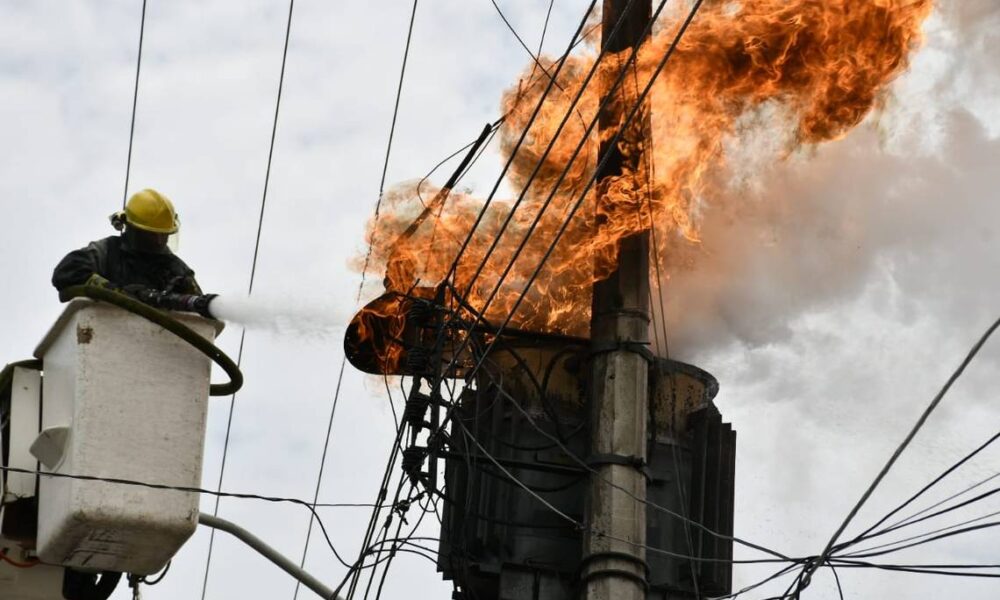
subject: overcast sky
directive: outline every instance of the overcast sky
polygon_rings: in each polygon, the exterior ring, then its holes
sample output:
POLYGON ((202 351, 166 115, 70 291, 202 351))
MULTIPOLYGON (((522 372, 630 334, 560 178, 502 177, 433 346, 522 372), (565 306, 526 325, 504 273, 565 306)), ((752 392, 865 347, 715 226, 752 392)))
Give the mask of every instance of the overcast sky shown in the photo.
MULTIPOLYGON (((995 0, 944 0, 928 24, 928 40, 886 107, 845 139, 761 170, 764 176, 744 187, 746 219, 705 216, 706 274, 678 279, 670 308, 677 332, 676 355, 714 372, 722 387, 717 404, 738 431, 736 535, 791 554, 817 553, 975 338, 1000 314, 1000 65, 1000 22, 995 0), (758 210, 763 198, 776 210, 758 210)), ((48 278, 64 252, 111 233, 106 216, 121 206, 141 4, 137 1, 3 3, 0 7, 0 196, 3 209, 0 267, 7 283, 0 298, 0 363, 27 357, 61 309, 48 278)), ((353 3, 297 0, 254 293, 269 302, 318 306, 341 319, 352 314, 359 277, 347 264, 363 249, 363 233, 377 196, 411 3, 407 1, 353 3)), ((204 289, 237 297, 246 293, 263 184, 288 6, 284 1, 149 2, 129 191, 153 186, 174 199, 183 219, 180 254, 196 271, 204 289)), ((498 117, 500 96, 525 67, 527 57, 486 0, 425 0, 418 9, 387 181, 416 179, 498 117)), ((247 383, 237 397, 224 490, 310 498, 313 490, 342 347, 340 336, 249 330, 242 364, 247 383)), ((999 424, 1000 339, 976 361, 858 520, 867 524, 995 432, 999 424)), ((349 367, 337 411, 321 502, 371 502, 394 431, 384 391, 349 367)), ((216 542, 207 598, 292 598, 293 580, 249 550, 221 534, 216 542)), ((867 571, 841 573, 847 598, 997 598, 1000 585, 985 581, 867 571)), ((300 554, 309 513, 300 508, 225 499, 221 512, 292 557, 300 554)), ((208 535, 200 530, 177 556, 166 581, 142 594, 151 599, 200 598, 208 535)), ((993 562, 1000 556, 1000 537, 989 530, 900 555, 899 562, 993 562)), ((447 598, 450 592, 429 562, 408 554, 398 559, 386 585, 385 598, 447 598)), ((336 507, 322 512, 338 550, 356 556, 367 511, 336 507)), ((220 463, 228 399, 212 398, 203 482, 214 488, 220 463)), ((500 3, 525 39, 537 43, 548 2, 541 0, 507 0, 500 3)), ((556 0, 545 47, 553 54, 565 46, 586 2, 556 0)), ((973 461, 929 497, 938 500, 1000 470, 1000 451, 973 461)), ((326 548, 314 542, 307 567, 332 585, 345 573, 326 548)), ((500 164, 490 152, 463 183, 486 191, 500 164)), ((996 500, 940 522, 940 526, 1000 510, 996 500)), ((835 598, 829 575, 819 574, 809 597, 835 598)), ((231 324, 219 344, 235 357, 240 327, 231 324)), ((736 585, 748 584, 764 571, 736 568, 736 585)))

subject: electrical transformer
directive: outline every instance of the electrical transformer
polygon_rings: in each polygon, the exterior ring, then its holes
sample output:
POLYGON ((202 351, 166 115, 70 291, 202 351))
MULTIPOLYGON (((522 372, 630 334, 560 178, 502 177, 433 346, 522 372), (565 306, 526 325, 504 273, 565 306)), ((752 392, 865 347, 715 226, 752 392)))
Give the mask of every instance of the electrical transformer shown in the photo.
POLYGON ((352 365, 368 373, 411 376, 413 383, 402 420, 412 428, 408 446, 403 450, 402 469, 415 482, 443 501, 437 569, 455 584, 455 600, 570 600, 579 597, 583 567, 583 547, 588 483, 595 465, 617 462, 641 471, 647 482, 645 584, 649 600, 670 600, 731 593, 735 433, 712 402, 718 391, 716 378, 695 366, 654 356, 643 347, 649 366, 649 432, 645 457, 590 456, 589 364, 594 351, 588 339, 507 329, 498 337, 491 327, 473 322, 457 325, 445 318, 440 299, 425 291, 423 297, 386 294, 363 309, 349 326, 344 348, 352 365), (444 399, 443 380, 452 380, 453 397, 444 399), (490 349, 478 355, 467 347, 490 349), (446 327, 465 327, 460 335, 446 327))

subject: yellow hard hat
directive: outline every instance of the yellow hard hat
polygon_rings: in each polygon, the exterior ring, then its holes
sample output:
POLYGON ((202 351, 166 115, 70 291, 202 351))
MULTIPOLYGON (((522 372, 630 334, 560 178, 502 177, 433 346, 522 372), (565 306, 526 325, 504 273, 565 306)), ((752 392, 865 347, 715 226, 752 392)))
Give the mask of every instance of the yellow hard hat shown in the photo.
MULTIPOLYGON (((179 227, 178 217, 172 203, 167 197, 152 189, 144 189, 132 195, 127 202, 124 212, 125 221, 130 226, 143 230, 155 233, 171 234, 176 233, 179 227)), ((115 219, 115 215, 112 215, 112 223, 115 219)))

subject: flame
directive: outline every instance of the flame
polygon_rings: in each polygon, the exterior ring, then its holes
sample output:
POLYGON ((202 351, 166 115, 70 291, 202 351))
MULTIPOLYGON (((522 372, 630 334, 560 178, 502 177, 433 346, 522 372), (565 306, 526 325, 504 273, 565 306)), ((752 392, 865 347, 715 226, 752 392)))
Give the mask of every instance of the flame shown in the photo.
MULTIPOLYGON (((717 180, 726 165, 726 144, 739 142, 744 124, 765 107, 778 107, 782 118, 765 123, 785 140, 786 156, 799 148, 840 139, 885 101, 888 85, 907 68, 909 58, 922 41, 921 26, 932 9, 932 0, 745 0, 741 2, 705 2, 652 88, 644 114, 617 144, 628 165, 620 175, 606 177, 590 190, 515 316, 515 327, 582 335, 588 332, 592 284, 613 272, 620 240, 653 227, 660 241, 661 261, 674 249, 699 246, 699 213, 729 200, 717 180)), ((597 55, 593 48, 568 58, 512 164, 507 178, 513 190, 523 190, 538 162, 542 163, 505 232, 500 229, 514 201, 492 201, 453 273, 453 290, 480 311, 550 194, 552 199, 484 316, 498 322, 505 318, 595 171, 601 133, 585 131, 599 109, 602 91, 614 81, 630 52, 605 55, 562 130, 556 134, 597 55), (472 279, 494 241, 481 275, 472 279), (582 149, 574 161, 574 151, 582 140, 582 149), (568 164, 567 177, 557 181, 568 164)), ((427 219, 409 239, 400 236, 439 189, 411 183, 396 186, 383 200, 382 216, 370 224, 371 264, 384 271, 387 290, 405 293, 416 285, 435 286, 444 280, 484 201, 464 193, 452 193, 443 210, 427 219)), ((680 7, 661 19, 614 99, 612 110, 622 114, 644 88, 670 45, 688 8, 680 7)), ((501 98, 506 118, 500 132, 502 154, 509 157, 549 81, 533 68, 501 98)), ((556 60, 545 60, 548 73, 556 71, 556 60)), ((606 141, 617 127, 603 128, 606 141)))

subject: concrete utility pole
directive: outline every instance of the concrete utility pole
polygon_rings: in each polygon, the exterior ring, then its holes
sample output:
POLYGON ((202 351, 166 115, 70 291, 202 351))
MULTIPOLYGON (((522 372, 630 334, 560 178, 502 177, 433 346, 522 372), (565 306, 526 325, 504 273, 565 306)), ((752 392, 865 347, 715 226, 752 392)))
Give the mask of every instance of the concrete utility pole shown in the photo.
MULTIPOLYGON (((648 232, 622 240, 617 269, 610 277, 593 285, 591 336, 593 359, 591 394, 591 455, 588 461, 596 471, 590 478, 582 573, 586 600, 645 600, 647 578, 644 545, 646 537, 646 506, 634 498, 646 498, 646 480, 641 468, 645 463, 648 413, 648 366, 645 352, 649 339, 649 242, 648 232), (622 489, 608 485, 609 480, 622 489)), ((611 40, 607 38, 629 4, 628 0, 603 0, 603 37, 611 52, 622 52, 638 43, 651 17, 651 0, 633 0, 625 21, 611 40)), ((633 77, 629 73, 600 119, 602 133, 617 131, 637 96, 633 77)), ((623 168, 641 164, 642 153, 632 152, 626 157, 605 141, 600 150, 601 157, 611 155, 601 178, 621 173, 623 168)), ((622 138, 633 150, 648 143, 649 114, 642 110, 622 138)), ((606 95, 613 80, 603 82, 606 95)), ((620 63, 624 64, 629 53, 624 51, 620 63)), ((604 200, 598 187, 598 203, 604 200)))

